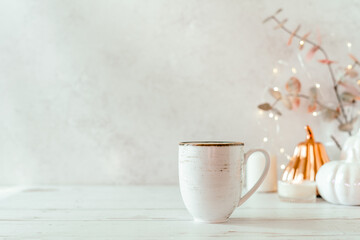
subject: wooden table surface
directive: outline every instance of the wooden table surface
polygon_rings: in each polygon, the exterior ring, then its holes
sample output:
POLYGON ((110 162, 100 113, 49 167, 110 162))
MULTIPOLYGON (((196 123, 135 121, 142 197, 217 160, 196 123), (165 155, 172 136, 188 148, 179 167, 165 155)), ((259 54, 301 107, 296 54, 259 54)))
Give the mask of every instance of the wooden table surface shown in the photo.
POLYGON ((262 239, 360 239, 360 207, 354 207, 330 204, 319 198, 316 203, 289 203, 280 201, 276 194, 257 193, 247 202, 235 211, 228 222, 223 224, 210 224, 194 223, 183 204, 178 186, 119 186, 69 187, 50 186, 48 187, 0 187, 0 239, 115 239, 119 240, 138 239, 262 239))

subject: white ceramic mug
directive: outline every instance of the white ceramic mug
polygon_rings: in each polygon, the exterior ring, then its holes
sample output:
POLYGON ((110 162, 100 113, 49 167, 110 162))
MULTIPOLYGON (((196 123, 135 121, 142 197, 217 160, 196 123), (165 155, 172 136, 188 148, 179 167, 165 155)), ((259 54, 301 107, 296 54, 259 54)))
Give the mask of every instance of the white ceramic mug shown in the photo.
POLYGON ((237 207, 246 201, 258 188, 265 178, 270 166, 270 161, 268 153, 261 149, 250 150, 245 155, 243 148, 244 144, 239 142, 229 142, 208 141, 204 142, 181 142, 179 145, 179 177, 181 194, 186 207, 195 220, 199 222, 216 223, 225 222, 237 207), (244 178, 246 161, 251 154, 258 151, 264 154, 266 163, 262 174, 256 184, 242 197, 242 183, 244 178))

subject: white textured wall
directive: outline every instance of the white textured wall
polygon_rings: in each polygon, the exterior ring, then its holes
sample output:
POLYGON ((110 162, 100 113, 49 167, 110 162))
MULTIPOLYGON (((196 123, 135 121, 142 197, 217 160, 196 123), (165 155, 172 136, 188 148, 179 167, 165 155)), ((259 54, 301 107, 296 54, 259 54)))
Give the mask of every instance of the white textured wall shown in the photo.
MULTIPOLYGON (((302 24, 301 34, 318 28, 323 35, 323 45, 336 60, 343 64, 348 64, 346 42, 351 41, 353 45, 352 51, 360 56, 359 14, 360 10, 359 1, 267 1, 235 0, 231 1, 211 0, 170 1, 166 0, 89 1, 85 0, 51 1, 25 1, 1 0, 0 5, 0 184, 156 184, 177 182, 177 143, 182 140, 211 140, 221 139, 245 141, 248 148, 260 145, 266 126, 259 119, 255 105, 268 98, 264 89, 271 85, 273 68, 279 58, 289 62, 289 66, 298 66, 295 47, 286 48, 287 35, 280 31, 273 31, 273 24, 262 25, 262 19, 282 6, 285 10, 281 15, 289 18, 288 26, 294 28, 298 23, 302 24)), ((318 122, 311 117, 302 117, 285 111, 286 116, 280 119, 281 133, 279 137, 288 152, 292 151, 295 144, 304 138, 303 125, 308 122, 312 123, 319 139, 327 139, 326 126, 318 127, 318 122)), ((313 78, 324 86, 329 81, 326 69, 314 61, 309 67, 313 78)), ((291 74, 285 67, 275 84, 282 85, 291 74)), ((325 96, 332 93, 324 87, 325 96)), ((299 71, 300 78, 305 74, 299 71)))

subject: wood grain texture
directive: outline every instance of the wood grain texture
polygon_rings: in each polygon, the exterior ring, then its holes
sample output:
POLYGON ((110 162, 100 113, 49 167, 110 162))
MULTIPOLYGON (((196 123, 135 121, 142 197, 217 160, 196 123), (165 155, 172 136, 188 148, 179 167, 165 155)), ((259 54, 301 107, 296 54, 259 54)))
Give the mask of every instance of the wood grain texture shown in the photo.
POLYGON ((183 204, 178 187, 172 186, 158 186, 84 187, 50 187, 12 188, 0 187, 0 239, 168 239, 307 239, 360 239, 360 208, 340 205, 332 205, 320 199, 315 203, 293 203, 281 202, 275 194, 256 194, 247 202, 235 211, 228 222, 223 224, 206 224, 194 223, 183 204))

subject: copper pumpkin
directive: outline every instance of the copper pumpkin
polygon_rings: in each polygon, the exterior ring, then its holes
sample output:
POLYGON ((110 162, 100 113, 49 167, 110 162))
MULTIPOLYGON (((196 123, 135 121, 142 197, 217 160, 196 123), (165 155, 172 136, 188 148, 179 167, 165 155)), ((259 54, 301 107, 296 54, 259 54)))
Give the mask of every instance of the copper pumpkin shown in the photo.
POLYGON ((329 161, 327 154, 323 145, 319 142, 315 142, 311 128, 307 125, 305 128, 307 132, 307 140, 298 144, 298 145, 295 149, 294 154, 292 158, 285 169, 282 177, 282 181, 287 181, 296 183, 300 183, 304 180, 308 180, 315 181, 316 174, 321 166, 329 161))

